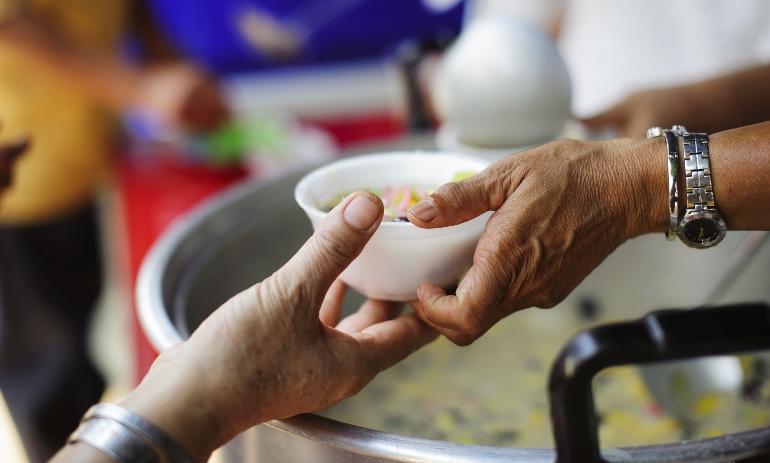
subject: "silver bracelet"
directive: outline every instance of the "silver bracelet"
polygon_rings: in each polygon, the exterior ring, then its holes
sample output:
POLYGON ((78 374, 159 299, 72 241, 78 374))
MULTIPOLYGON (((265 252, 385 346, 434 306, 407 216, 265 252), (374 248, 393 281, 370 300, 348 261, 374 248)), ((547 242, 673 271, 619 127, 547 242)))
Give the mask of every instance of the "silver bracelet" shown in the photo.
POLYGON ((164 451, 176 463, 194 463, 192 459, 185 450, 174 441, 165 431, 138 415, 118 405, 106 403, 103 403, 92 406, 84 416, 83 421, 98 417, 112 420, 120 424, 131 431, 151 441, 164 451))
POLYGON ((667 155, 668 184, 669 200, 669 224, 666 236, 667 240, 671 241, 676 239, 679 222, 679 210, 678 205, 679 201, 678 188, 678 173, 679 167, 678 144, 677 137, 686 133, 686 129, 680 125, 675 125, 669 130, 665 130, 658 127, 653 127, 647 130, 647 139, 651 138, 664 137, 666 141, 667 155))
POLYGON ((160 463, 160 459, 154 449, 138 436, 117 422, 106 418, 91 418, 82 420, 76 431, 71 434, 67 442, 69 444, 81 442, 97 449, 120 463, 160 463))

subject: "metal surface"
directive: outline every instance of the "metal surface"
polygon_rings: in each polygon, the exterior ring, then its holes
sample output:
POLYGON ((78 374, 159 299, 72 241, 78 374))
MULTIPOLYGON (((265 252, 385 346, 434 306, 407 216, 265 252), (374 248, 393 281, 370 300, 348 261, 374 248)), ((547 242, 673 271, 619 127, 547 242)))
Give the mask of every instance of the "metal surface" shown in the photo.
POLYGON ((92 417, 83 421, 68 439, 68 444, 80 442, 91 446, 120 463, 160 463, 161 459, 152 447, 140 437, 116 421, 101 417, 92 417))
MULTIPOLYGON (((558 452, 558 463, 580 463, 590 461, 602 462, 599 450, 598 427, 593 399, 592 378, 604 369, 613 366, 690 358, 712 355, 747 352, 770 349, 770 305, 756 303, 724 306, 716 308, 697 310, 664 310, 651 313, 636 321, 601 325, 578 334, 564 349, 554 363, 550 374, 549 389, 551 412, 558 452)), ((770 441, 766 441, 755 447, 744 446, 739 458, 767 455, 770 441)), ((732 455, 736 460, 740 455, 732 455)))
POLYGON ((666 234, 667 240, 671 241, 676 239, 679 219, 678 205, 679 201, 678 192, 678 178, 679 162, 676 137, 687 131, 683 126, 676 125, 670 130, 665 130, 659 127, 653 127, 647 130, 647 139, 661 137, 665 138, 666 143, 669 201, 669 228, 666 234))
MULTIPOLYGON (((314 166, 309 167, 266 183, 244 183, 211 200, 177 223, 159 240, 145 259, 137 282, 137 301, 141 320, 146 333, 157 349, 162 350, 183 339, 213 310, 233 294, 268 276, 292 256, 311 233, 310 224, 292 198, 294 184, 314 166)), ((221 450, 222 458, 228 462, 420 462, 497 462, 542 463, 555 461, 554 450, 487 447, 421 439, 371 430, 313 415, 302 415, 290 419, 270 422, 244 432, 221 450)), ((763 428, 711 439, 672 444, 603 450, 603 458, 609 462, 726 462, 752 455, 758 449, 767 449, 770 444, 770 430, 763 428)), ((611 291, 621 291, 616 297, 627 301, 631 296, 625 288, 609 287, 605 298, 611 302, 615 296, 611 291)), ((621 263, 638 250, 631 245, 616 253, 621 263)), ((593 272, 600 281, 605 273, 617 274, 617 268, 605 268, 593 272)), ((575 292, 578 297, 587 286, 581 286, 575 292)), ((669 306, 684 305, 679 301, 672 301, 669 306)), ((654 299, 647 298, 645 304, 655 304, 654 299)), ((346 304, 345 312, 357 304, 346 304)), ((638 291, 648 291, 642 283, 638 291)), ((677 286, 670 294, 680 294, 677 286)), ((713 255, 721 255, 717 248, 713 255)), ((732 249, 724 246, 725 253, 732 249)))
MULTIPOLYGON (((723 240, 727 231, 725 223, 720 217, 716 209, 711 177, 709 154, 709 142, 707 134, 697 133, 687 133, 682 135, 684 170, 686 185, 686 209, 684 216, 679 225, 677 235, 688 246, 701 249, 715 246, 723 240), (687 224, 694 221, 703 219, 713 222, 719 232, 715 238, 709 238, 694 240, 686 234, 687 224)), ((703 228, 701 228, 701 236, 703 233, 703 228)))

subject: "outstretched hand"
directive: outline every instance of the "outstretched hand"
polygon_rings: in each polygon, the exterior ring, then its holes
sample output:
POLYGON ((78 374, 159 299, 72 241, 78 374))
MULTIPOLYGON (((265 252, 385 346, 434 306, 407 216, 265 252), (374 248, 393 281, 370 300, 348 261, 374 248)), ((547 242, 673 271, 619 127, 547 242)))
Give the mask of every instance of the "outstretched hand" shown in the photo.
POLYGON ((351 195, 329 213, 312 237, 288 263, 269 278, 233 297, 204 321, 188 340, 162 353, 139 388, 120 404, 163 427, 195 456, 205 456, 241 431, 264 421, 323 409, 358 392, 379 373, 439 336, 414 314, 400 315, 402 304, 368 300, 356 314, 339 321, 345 286, 335 279, 360 253, 379 225, 383 214, 382 202, 371 192, 359 192, 351 195))
POLYGON ((165 121, 195 131, 207 131, 215 129, 225 122, 229 118, 228 110, 213 78, 196 66, 183 62, 177 62, 157 65, 141 70, 138 85, 138 105, 148 108, 164 117, 165 121))
POLYGON ((614 130, 618 136, 633 138, 645 138, 647 129, 656 126, 668 128, 674 125, 685 125, 688 129, 700 131, 711 128, 712 124, 701 115, 706 112, 702 107, 701 98, 694 94, 690 86, 661 88, 639 91, 628 96, 607 110, 592 117, 580 120, 589 131, 598 131, 609 128, 614 130))
POLYGON ((471 219, 487 211, 496 211, 489 220, 477 246, 471 268, 452 295, 432 284, 422 284, 418 290, 419 301, 413 303, 415 311, 421 318, 457 344, 470 344, 501 319, 518 310, 532 306, 548 308, 563 300, 608 254, 629 238, 658 229, 665 230, 667 197, 666 168, 659 140, 625 140, 604 142, 557 141, 505 157, 478 174, 463 181, 442 185, 431 196, 409 210, 408 219, 421 228, 435 228, 458 224, 471 219))

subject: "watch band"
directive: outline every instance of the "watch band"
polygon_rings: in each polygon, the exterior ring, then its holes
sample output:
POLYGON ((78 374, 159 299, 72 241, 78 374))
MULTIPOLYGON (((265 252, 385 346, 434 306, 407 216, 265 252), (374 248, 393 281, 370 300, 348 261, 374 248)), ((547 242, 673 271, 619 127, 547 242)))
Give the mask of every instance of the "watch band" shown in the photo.
POLYGON ((683 217, 679 225, 678 236, 687 246, 700 249, 710 248, 721 242, 726 234, 727 228, 716 207, 712 185, 708 135, 701 133, 687 133, 682 136, 682 153, 686 191, 686 209, 683 217))
POLYGON ((686 133, 682 135, 684 167, 686 184, 687 211, 702 211, 715 206, 710 170, 708 136, 703 133, 686 133))

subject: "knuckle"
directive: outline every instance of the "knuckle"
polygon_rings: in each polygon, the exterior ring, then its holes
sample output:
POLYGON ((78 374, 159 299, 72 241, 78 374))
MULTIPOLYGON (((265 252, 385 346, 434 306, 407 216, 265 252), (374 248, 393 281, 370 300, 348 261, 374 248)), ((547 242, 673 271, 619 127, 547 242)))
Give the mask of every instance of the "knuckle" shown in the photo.
POLYGON ((451 333, 445 335, 448 339, 458 346, 463 347, 471 345, 479 337, 462 334, 451 333))
POLYGON ((535 306, 539 308, 548 309, 552 308, 557 305, 560 301, 558 298, 549 293, 545 293, 535 298, 535 306))
POLYGON ((329 229, 321 228, 315 233, 315 240, 318 250, 323 254, 322 258, 329 260, 337 266, 345 266, 358 254, 358 248, 350 241, 342 239, 334 234, 329 229))
POLYGON ((491 241, 489 245, 478 248, 474 256, 474 265, 477 265, 485 269, 484 276, 488 281, 486 283, 490 286, 497 288, 508 286, 512 277, 512 272, 509 266, 510 262, 503 256, 511 256, 497 241, 491 241))
POLYGON ((474 200, 474 196, 468 188, 463 186, 464 182, 453 182, 442 185, 433 193, 440 197, 449 205, 453 207, 460 207, 474 200))
POLYGON ((486 316, 482 310, 469 310, 461 319, 457 321, 457 330, 466 335, 476 335, 484 329, 486 322, 486 316))

